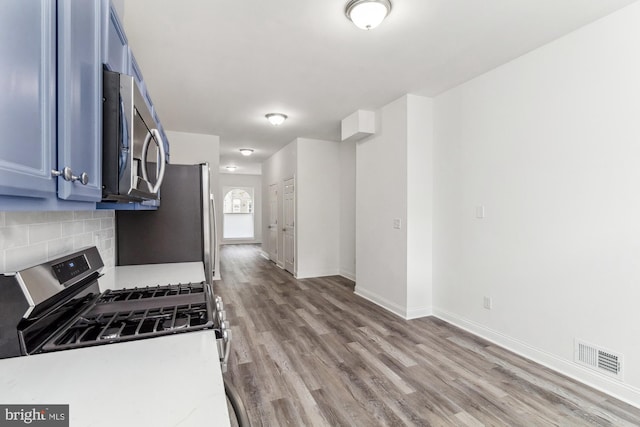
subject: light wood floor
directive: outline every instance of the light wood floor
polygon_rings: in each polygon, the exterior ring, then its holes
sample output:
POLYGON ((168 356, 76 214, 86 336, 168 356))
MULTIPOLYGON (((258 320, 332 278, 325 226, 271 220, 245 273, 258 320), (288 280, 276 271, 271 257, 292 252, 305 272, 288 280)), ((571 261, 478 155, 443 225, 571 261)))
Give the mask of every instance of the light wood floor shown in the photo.
POLYGON ((640 410, 567 378, 433 317, 406 321, 353 294, 353 283, 339 276, 316 279, 297 280, 259 255, 259 247, 249 245, 223 246, 221 253, 223 281, 217 282, 214 290, 224 298, 233 334, 232 351, 227 375, 242 395, 253 426, 552 426, 640 426, 640 410))

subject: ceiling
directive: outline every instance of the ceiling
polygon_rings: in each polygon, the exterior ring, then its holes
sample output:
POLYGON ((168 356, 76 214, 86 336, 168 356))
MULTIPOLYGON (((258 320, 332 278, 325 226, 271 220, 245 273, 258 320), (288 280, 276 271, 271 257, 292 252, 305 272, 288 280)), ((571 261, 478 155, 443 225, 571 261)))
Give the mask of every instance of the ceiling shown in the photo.
POLYGON ((392 0, 393 8, 387 19, 376 29, 367 32, 356 28, 344 15, 345 0, 121 0, 116 4, 124 15, 124 26, 161 120, 166 130, 219 135, 221 168, 230 164, 238 165, 237 173, 260 173, 260 163, 297 137, 340 141, 340 121, 357 109, 376 109, 407 93, 434 96, 635 1, 623 0, 392 0), (290 117, 281 127, 272 127, 263 116, 270 112, 283 112, 290 117), (245 159, 237 150, 244 147, 255 148, 255 154, 245 159))

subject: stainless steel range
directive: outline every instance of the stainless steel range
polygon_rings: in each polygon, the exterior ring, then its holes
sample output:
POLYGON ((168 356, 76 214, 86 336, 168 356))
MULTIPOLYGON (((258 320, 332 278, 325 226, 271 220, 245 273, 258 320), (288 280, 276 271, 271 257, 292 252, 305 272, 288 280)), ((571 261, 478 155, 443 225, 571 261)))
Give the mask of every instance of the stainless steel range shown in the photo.
POLYGON ((221 299, 213 294, 210 284, 206 282, 111 290, 100 293, 98 282, 104 264, 96 248, 91 247, 68 255, 18 272, 13 276, 0 276, 0 358, 41 353, 155 337, 170 334, 209 329, 214 329, 223 372, 225 371, 229 354, 231 334, 221 299))

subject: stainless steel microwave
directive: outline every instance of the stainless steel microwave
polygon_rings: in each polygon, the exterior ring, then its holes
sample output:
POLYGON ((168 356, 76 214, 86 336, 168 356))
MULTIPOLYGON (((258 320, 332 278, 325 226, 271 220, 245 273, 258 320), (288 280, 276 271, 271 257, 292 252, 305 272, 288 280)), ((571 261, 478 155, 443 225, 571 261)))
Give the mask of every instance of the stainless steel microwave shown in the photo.
POLYGON ((103 70, 103 164, 102 197, 104 201, 122 202, 158 200, 160 187, 163 182, 166 159, 164 144, 156 122, 134 77, 126 74, 103 70))

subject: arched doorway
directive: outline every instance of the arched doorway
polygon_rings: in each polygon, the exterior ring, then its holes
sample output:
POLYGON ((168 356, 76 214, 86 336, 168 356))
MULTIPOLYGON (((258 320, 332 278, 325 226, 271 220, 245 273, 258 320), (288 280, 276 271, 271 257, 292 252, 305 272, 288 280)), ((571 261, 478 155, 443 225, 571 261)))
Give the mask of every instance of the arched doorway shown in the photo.
POLYGON ((223 206, 223 239, 254 239, 254 205, 253 188, 233 188, 227 190, 224 197, 223 206))

